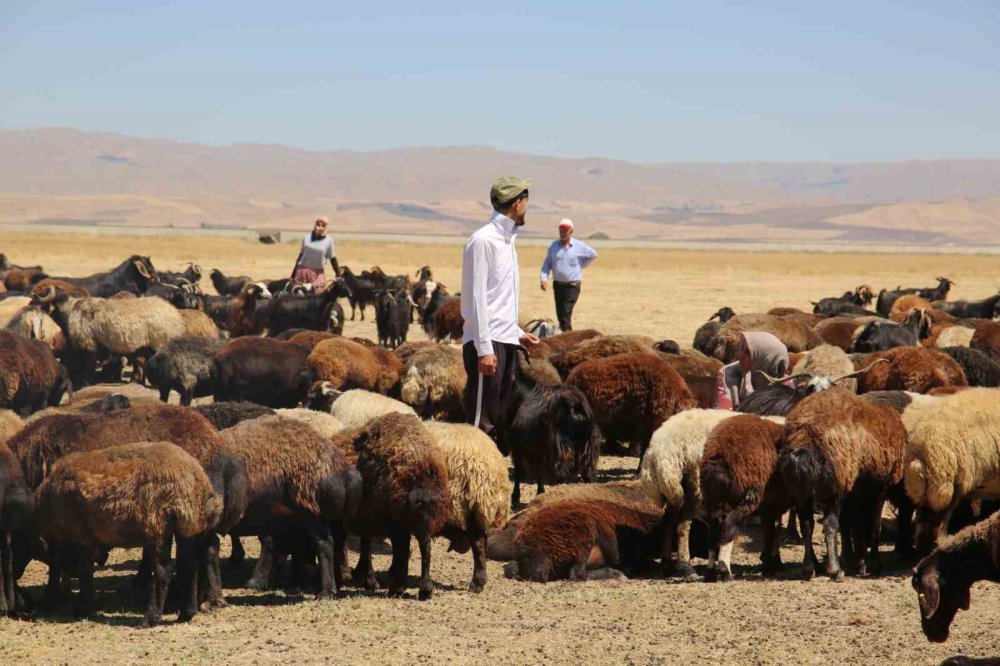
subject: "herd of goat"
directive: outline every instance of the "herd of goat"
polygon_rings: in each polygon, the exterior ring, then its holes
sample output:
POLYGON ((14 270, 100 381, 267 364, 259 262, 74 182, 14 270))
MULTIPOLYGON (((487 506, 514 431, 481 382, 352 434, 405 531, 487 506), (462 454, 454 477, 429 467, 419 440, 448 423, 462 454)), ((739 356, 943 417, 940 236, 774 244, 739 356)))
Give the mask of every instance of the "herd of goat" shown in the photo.
POLYGON ((898 558, 921 558, 913 574, 925 635, 942 642, 958 609, 969 608, 969 588, 976 580, 1000 581, 1000 513, 990 515, 1000 493, 1000 295, 978 301, 947 301, 951 281, 940 277, 937 287, 875 291, 869 286, 815 302, 812 313, 789 307, 741 315, 724 306, 697 331, 691 348, 638 335, 605 335, 593 329, 554 334, 548 321, 524 324, 544 336, 540 344, 524 354, 499 416, 495 441, 463 422, 464 367, 459 346, 462 324, 459 302, 424 266, 413 279, 374 269, 355 275, 348 267, 322 294, 288 280, 262 281, 210 272, 216 296, 201 292, 201 268, 158 273, 148 257, 132 256, 110 271, 84 278, 54 277, 41 268, 12 265, 0 256, 0 612, 16 614, 62 605, 68 577, 79 578, 78 614, 94 608, 93 572, 113 547, 143 548, 136 584, 150 590, 144 625, 159 621, 169 594, 183 619, 226 605, 220 576, 219 536, 232 538, 232 566, 243 563, 242 537, 260 537, 261 552, 246 587, 313 587, 321 598, 334 596, 348 581, 374 591, 378 586, 371 560, 373 540, 387 538, 392 545, 389 594, 404 594, 413 537, 420 551, 419 599, 431 598, 431 538, 442 535, 458 553, 472 552, 474 592, 486 586, 486 559, 502 561, 509 577, 541 582, 641 574, 658 564, 665 576, 698 579, 691 555, 707 556, 704 579, 726 581, 739 528, 754 514, 762 527, 762 575, 781 569, 781 529, 805 543, 804 576, 811 577, 821 565, 811 539, 816 513, 822 515, 826 574, 835 579, 879 569, 879 541, 892 538, 898 558), (715 380, 723 364, 737 360, 742 333, 761 330, 777 336, 790 350, 791 374, 748 396, 735 413, 713 409, 715 380), (598 457, 624 446, 639 458, 637 480, 595 483, 598 457), (374 307, 378 341, 345 337, 343 297, 355 312, 374 307), (50 575, 41 600, 31 599, 16 583, 32 558, 47 563, 50 575), (358 566, 347 566, 347 536, 359 537, 358 566), (519 486, 534 481, 539 494, 522 509, 519 486), (895 530, 881 529, 885 501, 895 506, 895 530), (405 342, 415 320, 432 341, 405 342), (164 404, 176 391, 181 406, 164 404))

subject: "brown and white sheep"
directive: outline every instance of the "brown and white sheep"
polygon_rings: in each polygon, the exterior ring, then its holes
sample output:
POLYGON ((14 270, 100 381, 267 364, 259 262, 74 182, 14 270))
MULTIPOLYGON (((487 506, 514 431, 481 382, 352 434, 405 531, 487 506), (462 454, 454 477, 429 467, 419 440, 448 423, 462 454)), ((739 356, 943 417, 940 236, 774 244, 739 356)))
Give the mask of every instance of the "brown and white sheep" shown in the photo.
POLYGON ((93 604, 93 567, 97 551, 119 547, 144 547, 155 554, 151 592, 142 626, 151 626, 161 619, 171 574, 171 544, 176 537, 182 579, 189 583, 178 621, 190 620, 199 609, 199 569, 203 568, 207 541, 220 519, 224 506, 197 460, 169 442, 142 442, 71 454, 56 463, 36 493, 35 519, 44 537, 52 541, 50 569, 54 569, 55 581, 62 566, 72 564, 63 560, 68 551, 62 544, 72 544, 78 552, 75 567, 80 580, 80 593, 76 613, 86 617, 93 604))
POLYGON ((460 349, 443 345, 434 346, 418 350, 406 360, 402 374, 400 397, 403 402, 412 406, 422 417, 457 422, 461 422, 464 417, 464 408, 463 399, 467 378, 460 349))

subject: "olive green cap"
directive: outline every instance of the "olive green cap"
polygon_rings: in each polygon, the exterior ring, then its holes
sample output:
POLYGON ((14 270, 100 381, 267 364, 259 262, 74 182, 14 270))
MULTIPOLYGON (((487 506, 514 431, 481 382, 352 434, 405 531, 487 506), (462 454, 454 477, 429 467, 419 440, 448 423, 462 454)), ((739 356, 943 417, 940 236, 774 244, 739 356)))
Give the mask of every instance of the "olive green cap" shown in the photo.
POLYGON ((525 179, 514 176, 503 176, 496 181, 493 185, 490 192, 490 199, 492 203, 502 205, 507 203, 514 199, 523 192, 529 189, 532 183, 530 179, 525 179))

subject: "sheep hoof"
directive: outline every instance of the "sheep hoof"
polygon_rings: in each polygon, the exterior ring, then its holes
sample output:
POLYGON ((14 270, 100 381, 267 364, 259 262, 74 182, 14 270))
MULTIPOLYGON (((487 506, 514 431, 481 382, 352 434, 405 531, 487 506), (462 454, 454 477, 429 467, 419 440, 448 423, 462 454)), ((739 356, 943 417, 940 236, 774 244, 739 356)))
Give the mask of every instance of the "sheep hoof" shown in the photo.
POLYGON ((473 580, 470 584, 468 590, 474 593, 480 593, 484 590, 485 586, 485 582, 477 581, 473 580))
POLYGON ((138 628, 143 629, 148 629, 153 627, 159 622, 160 618, 159 616, 154 616, 147 615, 143 619, 138 626, 138 628))
POLYGON ((719 582, 727 582, 731 581, 733 577, 731 572, 727 566, 721 564, 717 564, 714 570, 709 572, 714 574, 715 580, 719 582))
POLYGON ((199 612, 206 613, 211 613, 218 609, 226 608, 229 604, 223 599, 208 599, 201 603, 199 608, 199 612))
POLYGON ((337 592, 333 591, 327 591, 318 593, 315 598, 316 601, 328 601, 337 600, 338 596, 337 592))
POLYGON ((504 574, 506 578, 513 579, 517 579, 519 575, 519 567, 517 561, 513 561, 506 563, 503 567, 504 574))
POLYGON ((266 581, 264 581, 255 578, 251 578, 246 582, 244 586, 246 589, 263 592, 264 591, 268 591, 270 588, 266 581))
POLYGON ((433 588, 429 588, 427 589, 419 589, 418 594, 418 600, 422 601, 426 601, 431 599, 433 594, 433 588))
POLYGON ((805 565, 802 568, 802 575, 803 579, 808 581, 813 579, 815 575, 815 569, 813 566, 805 565))
POLYGON ((835 582, 844 582, 845 578, 845 574, 843 570, 838 570, 830 575, 832 580, 835 582))
POLYGON ((184 609, 179 612, 177 620, 178 623, 185 623, 189 622, 193 619, 196 614, 196 612, 189 609, 184 609))

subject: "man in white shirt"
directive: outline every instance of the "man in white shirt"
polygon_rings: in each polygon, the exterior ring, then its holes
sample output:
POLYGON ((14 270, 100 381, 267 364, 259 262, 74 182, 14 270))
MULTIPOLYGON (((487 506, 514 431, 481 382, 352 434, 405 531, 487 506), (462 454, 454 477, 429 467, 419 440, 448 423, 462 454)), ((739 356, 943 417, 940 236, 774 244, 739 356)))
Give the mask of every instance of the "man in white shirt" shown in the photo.
POLYGON ((519 272, 515 242, 518 229, 524 225, 528 201, 530 181, 512 176, 499 178, 491 189, 490 197, 494 212, 488 223, 473 234, 465 246, 463 254, 461 312, 464 319, 463 356, 467 377, 465 400, 467 422, 476 426, 492 437, 501 402, 511 386, 518 361, 517 354, 520 345, 530 348, 539 343, 538 337, 522 330, 518 324, 519 272))

